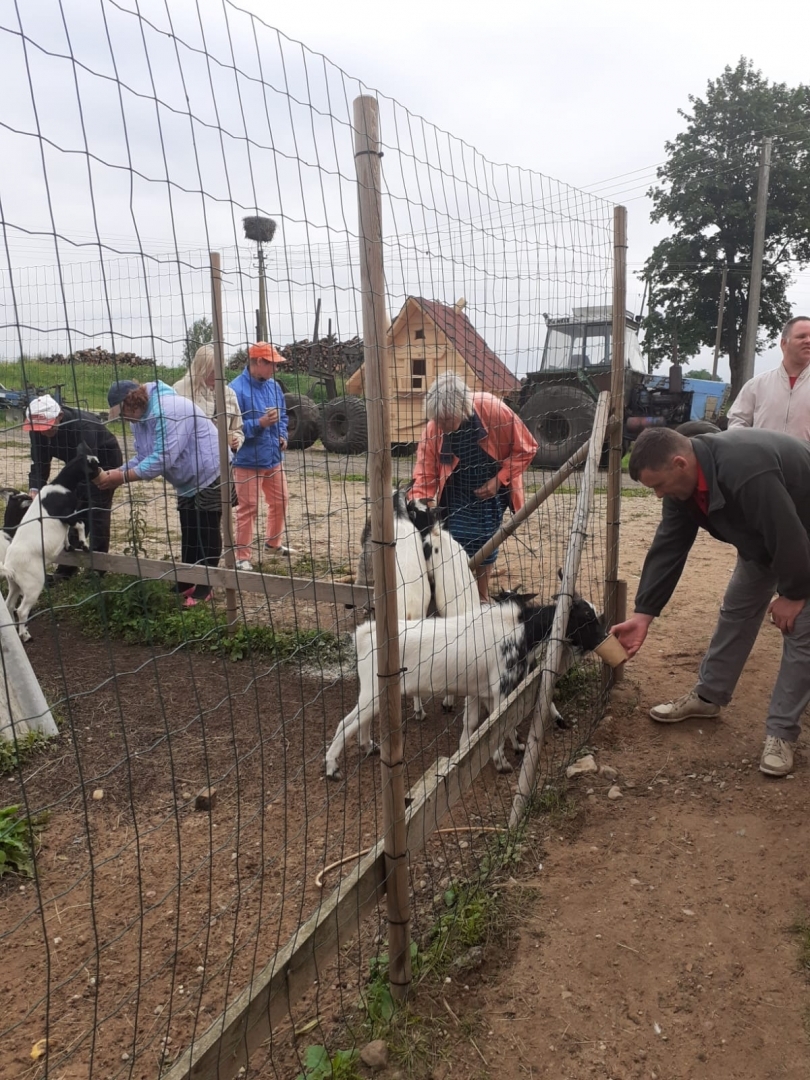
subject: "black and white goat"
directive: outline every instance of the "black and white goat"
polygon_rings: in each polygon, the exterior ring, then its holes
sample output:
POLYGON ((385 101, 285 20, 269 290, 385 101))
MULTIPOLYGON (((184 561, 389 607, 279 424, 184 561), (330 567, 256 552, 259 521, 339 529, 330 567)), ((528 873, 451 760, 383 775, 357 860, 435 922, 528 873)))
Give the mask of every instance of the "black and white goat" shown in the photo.
POLYGON ((0 562, 4 561, 5 555, 17 529, 26 512, 33 502, 33 498, 26 492, 21 492, 16 489, 8 488, 1 488, 0 495, 4 500, 5 505, 2 529, 0 533, 0 562))
POLYGON ((98 459, 88 454, 86 447, 64 467, 54 480, 43 487, 26 510, 0 563, 0 574, 9 580, 7 607, 17 623, 19 636, 24 641, 30 640, 27 622, 31 610, 36 603, 45 585, 47 566, 55 562, 63 550, 87 550, 84 525, 78 518, 78 489, 87 480, 91 481, 100 471, 98 459))
MULTIPOLYGON (((462 740, 469 738, 480 722, 482 705, 491 714, 526 675, 529 656, 535 646, 548 638, 553 624, 555 605, 534 605, 529 597, 505 593, 495 602, 452 618, 399 622, 399 634, 403 692, 410 695, 448 693, 468 698, 462 740)), ((372 624, 362 624, 355 633, 359 688, 358 703, 339 724, 326 756, 326 775, 333 779, 340 779, 339 759, 347 740, 357 731, 360 750, 370 754, 374 748, 370 727, 377 711, 377 669, 372 624)), ((577 597, 572 604, 566 638, 575 649, 591 651, 606 635, 592 604, 577 597)), ((501 743, 493 758, 497 770, 503 772, 512 770, 501 743)), ((514 731, 507 733, 514 747, 518 745, 514 731)))

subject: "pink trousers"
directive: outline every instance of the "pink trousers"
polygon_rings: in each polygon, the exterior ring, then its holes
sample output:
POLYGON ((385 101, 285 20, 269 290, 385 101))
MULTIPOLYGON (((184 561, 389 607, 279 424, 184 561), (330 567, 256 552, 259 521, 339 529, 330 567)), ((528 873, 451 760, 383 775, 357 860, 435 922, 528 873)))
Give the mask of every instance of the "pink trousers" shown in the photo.
POLYGON ((273 547, 281 546, 289 497, 286 477, 281 464, 271 469, 259 470, 234 467, 233 471, 235 488, 238 500, 235 516, 236 520, 236 532, 235 539, 237 559, 251 559, 254 526, 260 510, 260 500, 263 493, 267 508, 265 539, 273 547))

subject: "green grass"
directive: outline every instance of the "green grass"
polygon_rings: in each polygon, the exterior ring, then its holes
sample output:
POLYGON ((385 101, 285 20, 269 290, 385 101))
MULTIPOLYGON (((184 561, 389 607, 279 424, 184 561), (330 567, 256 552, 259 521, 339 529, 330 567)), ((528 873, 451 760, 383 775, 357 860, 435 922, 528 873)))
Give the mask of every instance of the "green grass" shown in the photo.
POLYGON ((0 776, 15 772, 40 750, 50 745, 50 740, 36 731, 29 731, 28 733, 13 740, 0 739, 0 776))
POLYGON ((127 643, 176 647, 184 644, 193 650, 219 653, 236 662, 258 652, 281 660, 304 660, 322 663, 339 662, 342 656, 341 641, 333 634, 320 630, 283 631, 267 626, 241 626, 234 635, 227 634, 226 613, 213 611, 209 603, 183 609, 177 595, 170 592, 167 582, 142 580, 124 575, 108 574, 101 580, 93 573, 79 574, 59 587, 58 601, 68 617, 90 638, 122 640, 127 643))
MULTIPOLYGON (((61 391, 63 402, 69 406, 86 408, 94 411, 107 410, 107 392, 111 383, 116 379, 132 379, 141 382, 155 380, 155 369, 145 366, 74 364, 49 364, 36 359, 23 358, 24 360, 0 362, 0 383, 7 388, 19 390, 27 384, 52 393, 56 384, 63 384, 61 391)), ((157 377, 169 384, 176 382, 185 372, 185 367, 180 366, 173 368, 157 368, 157 377)))
POLYGON ((20 814, 20 806, 14 805, 0 809, 0 878, 7 872, 29 877, 33 875, 34 846, 37 834, 46 825, 48 814, 42 814, 32 820, 20 814))
POLYGON ((356 1049, 348 1050, 339 1050, 330 1057, 329 1053, 324 1046, 312 1045, 306 1049, 304 1060, 305 1072, 298 1074, 297 1080, 362 1080, 362 1075, 358 1070, 357 1065, 359 1058, 359 1053, 356 1049))

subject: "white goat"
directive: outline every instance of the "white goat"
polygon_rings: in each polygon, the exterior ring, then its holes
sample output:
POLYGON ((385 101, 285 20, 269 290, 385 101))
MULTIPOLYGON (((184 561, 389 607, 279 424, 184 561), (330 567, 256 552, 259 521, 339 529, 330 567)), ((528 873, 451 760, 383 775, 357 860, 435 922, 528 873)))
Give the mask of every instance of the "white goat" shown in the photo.
MULTIPOLYGON (((476 580, 469 566, 469 560, 466 552, 443 525, 439 511, 428 509, 418 502, 411 505, 411 513, 423 536, 428 574, 433 585, 434 599, 437 615, 442 618, 452 618, 466 613, 480 610, 481 602, 476 580), (423 514, 427 515, 430 525, 429 531, 425 532, 423 514)), ((454 696, 446 695, 441 703, 444 711, 451 711, 454 706, 454 696)))
MULTIPOLYGON (((526 598, 507 593, 499 601, 452 618, 399 622, 399 635, 403 693, 412 695, 445 692, 468 698, 462 744, 479 725, 482 704, 490 714, 526 675, 528 656, 535 645, 547 638, 553 624, 554 605, 535 606, 526 598)), ((368 754, 375 748, 371 735, 371 723, 376 714, 378 700, 376 655, 371 624, 362 624, 354 635, 358 659, 359 703, 341 721, 326 754, 326 775, 333 779, 340 779, 339 759, 347 741, 356 731, 361 750, 368 754)), ((604 639, 604 630, 591 604, 577 598, 572 605, 566 636, 578 649, 592 649, 604 639)), ((498 771, 512 771, 501 743, 492 758, 498 771)), ((519 746, 514 729, 507 734, 514 748, 519 746)))
MULTIPOLYGON (((426 564, 425 546, 422 536, 411 518, 404 489, 398 488, 393 491, 394 515, 394 529, 397 581, 396 601, 399 620, 419 620, 427 615, 431 597, 431 587, 426 564)), ((368 520, 361 538, 362 548, 356 584, 370 584, 373 579, 371 569, 371 526, 368 520)), ((425 715, 421 700, 418 696, 414 698, 414 714, 417 719, 424 719, 425 715)))
POLYGON ((47 566, 57 560, 61 552, 70 547, 87 550, 84 525, 77 517, 78 502, 77 489, 86 478, 92 479, 100 472, 97 458, 83 452, 71 460, 52 482, 43 487, 24 514, 0 563, 0 573, 9 580, 8 609, 17 623, 19 636, 24 643, 32 639, 27 627, 28 618, 45 585, 47 566))

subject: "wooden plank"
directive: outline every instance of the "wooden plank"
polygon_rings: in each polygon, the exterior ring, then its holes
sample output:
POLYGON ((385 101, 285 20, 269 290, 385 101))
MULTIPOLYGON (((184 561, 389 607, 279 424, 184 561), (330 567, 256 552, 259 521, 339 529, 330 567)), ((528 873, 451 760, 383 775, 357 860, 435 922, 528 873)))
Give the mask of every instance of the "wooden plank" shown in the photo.
MULTIPOLYGON (((279 1026, 290 1020, 291 1010, 339 948, 345 946, 359 927, 360 920, 381 904, 386 884, 385 841, 383 837, 290 939, 232 1004, 163 1076, 162 1080, 233 1080, 240 1067, 248 1065, 250 1056, 279 1026)), ((512 723, 518 723, 533 711, 543 667, 539 666, 506 698, 501 707, 478 728, 467 745, 461 748, 449 759, 442 759, 411 791, 415 797, 406 814, 407 848, 412 855, 419 852, 453 806, 459 801, 489 760, 492 752, 512 723)))
POLYGON ((356 586, 334 582, 234 570, 220 567, 193 566, 166 560, 158 560, 115 554, 64 552, 57 561, 61 565, 70 565, 130 575, 138 578, 172 581, 180 580, 196 584, 209 584, 215 587, 259 594, 275 599, 292 596, 296 599, 322 603, 352 605, 360 608, 371 605, 374 591, 364 586, 356 586))

